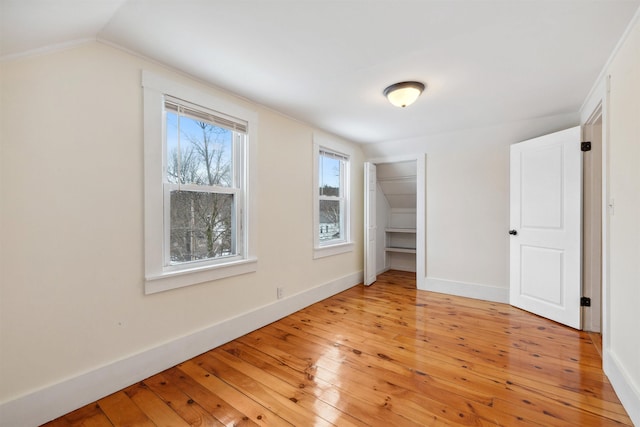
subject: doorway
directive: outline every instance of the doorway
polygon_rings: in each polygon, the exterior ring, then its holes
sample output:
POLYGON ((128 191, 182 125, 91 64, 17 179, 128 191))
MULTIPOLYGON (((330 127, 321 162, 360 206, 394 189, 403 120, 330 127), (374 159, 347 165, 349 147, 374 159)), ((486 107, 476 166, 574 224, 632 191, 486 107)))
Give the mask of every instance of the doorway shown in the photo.
POLYGON ((376 197, 377 241, 383 243, 376 249, 377 273, 381 273, 390 269, 411 272, 416 272, 417 189, 416 180, 416 160, 408 161, 377 164, 377 193, 376 197))
POLYGON ((375 282, 377 274, 392 269, 416 273, 416 282, 418 289, 423 284, 426 276, 426 215, 426 155, 373 159, 365 163, 365 258, 364 262, 365 278, 365 286, 375 282))
POLYGON ((598 106, 581 129, 577 127, 532 139, 511 146, 510 226, 510 304, 578 329, 600 333, 602 326, 602 218, 603 211, 602 188, 602 109, 598 106), (585 146, 587 140, 591 147, 585 146))
POLYGON ((602 328, 602 211, 603 207, 602 194, 602 109, 600 104, 586 122, 583 128, 583 141, 591 141, 591 150, 585 153, 583 160, 583 261, 582 266, 583 288, 583 295, 590 299, 590 306, 582 308, 583 324, 583 330, 591 332, 601 332, 602 328))

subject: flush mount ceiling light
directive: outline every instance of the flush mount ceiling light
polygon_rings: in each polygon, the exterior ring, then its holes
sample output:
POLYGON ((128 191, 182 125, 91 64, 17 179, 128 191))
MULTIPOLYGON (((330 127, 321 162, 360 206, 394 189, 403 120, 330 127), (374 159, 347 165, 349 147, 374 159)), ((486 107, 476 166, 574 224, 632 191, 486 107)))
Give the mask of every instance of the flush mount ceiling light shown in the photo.
POLYGON ((402 82, 391 85, 384 90, 383 93, 392 105, 399 107, 405 107, 414 103, 426 87, 423 83, 412 81, 408 81, 406 82, 402 82))

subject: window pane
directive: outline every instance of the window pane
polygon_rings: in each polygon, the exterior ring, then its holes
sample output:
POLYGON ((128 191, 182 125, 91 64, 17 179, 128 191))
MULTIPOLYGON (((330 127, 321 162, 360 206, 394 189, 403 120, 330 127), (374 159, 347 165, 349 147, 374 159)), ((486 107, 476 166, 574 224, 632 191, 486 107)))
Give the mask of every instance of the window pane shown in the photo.
POLYGON ((320 212, 319 219, 319 234, 320 242, 343 238, 342 233, 341 204, 340 200, 319 200, 319 207, 320 212))
POLYGON ((171 191, 170 196, 170 258, 172 264, 191 261, 211 259, 235 254, 234 236, 232 230, 234 207, 234 195, 186 191, 171 191))
POLYGON ((183 116, 179 116, 167 110, 166 114, 167 156, 167 181, 174 183, 205 185, 211 185, 227 187, 234 186, 232 165, 233 157, 233 131, 202 121, 183 116))
POLYGON ((340 195, 341 175, 342 177, 341 168, 343 167, 343 163, 341 160, 320 155, 319 158, 319 195, 339 197, 340 195))

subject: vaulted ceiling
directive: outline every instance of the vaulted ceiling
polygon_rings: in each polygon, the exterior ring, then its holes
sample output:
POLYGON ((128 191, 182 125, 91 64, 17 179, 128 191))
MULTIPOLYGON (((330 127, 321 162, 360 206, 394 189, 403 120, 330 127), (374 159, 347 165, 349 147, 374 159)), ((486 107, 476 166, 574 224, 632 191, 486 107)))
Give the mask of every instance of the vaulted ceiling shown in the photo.
POLYGON ((577 112, 615 46, 640 5, 639 0, 213 0, 0 0, 0 58, 7 59, 94 39, 119 46, 167 64, 220 87, 341 136, 362 143, 393 140, 577 112), (391 106, 381 93, 386 86, 403 80, 417 80, 427 84, 427 90, 414 105, 403 109, 391 106))

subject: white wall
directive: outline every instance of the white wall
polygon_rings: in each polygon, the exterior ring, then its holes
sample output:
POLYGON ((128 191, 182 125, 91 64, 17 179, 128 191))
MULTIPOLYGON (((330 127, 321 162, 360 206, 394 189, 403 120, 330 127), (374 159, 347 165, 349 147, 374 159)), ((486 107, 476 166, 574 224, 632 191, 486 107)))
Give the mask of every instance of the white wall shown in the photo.
POLYGON ((622 402, 636 425, 640 425, 640 321, 637 313, 640 302, 640 12, 638 12, 623 41, 605 69, 593 92, 586 102, 582 112, 583 123, 598 102, 603 101, 604 130, 603 159, 603 172, 604 184, 603 199, 605 224, 603 231, 604 276, 603 361, 604 368, 622 402), (613 211, 605 207, 610 202, 614 203, 613 211))
POLYGON ((307 292, 325 284, 357 280, 362 270, 363 163, 360 148, 352 144, 352 222, 356 251, 313 261, 312 196, 312 133, 315 129, 158 65, 101 43, 91 43, 65 51, 1 63, 1 171, 0 343, 0 402, 6 403, 56 385, 210 328, 214 325, 276 303, 276 287, 284 287, 286 297, 307 292), (258 272, 223 280, 147 296, 143 295, 143 151, 141 69, 146 69, 218 96, 231 99, 259 113, 257 181, 258 185, 258 272))
POLYGON ((363 147, 367 158, 376 158, 426 153, 426 284, 425 289, 499 301, 508 301, 508 249, 509 211, 508 199, 509 173, 509 145, 524 140, 573 126, 578 123, 578 113, 556 116, 492 127, 465 130, 402 141, 392 141, 363 147))

